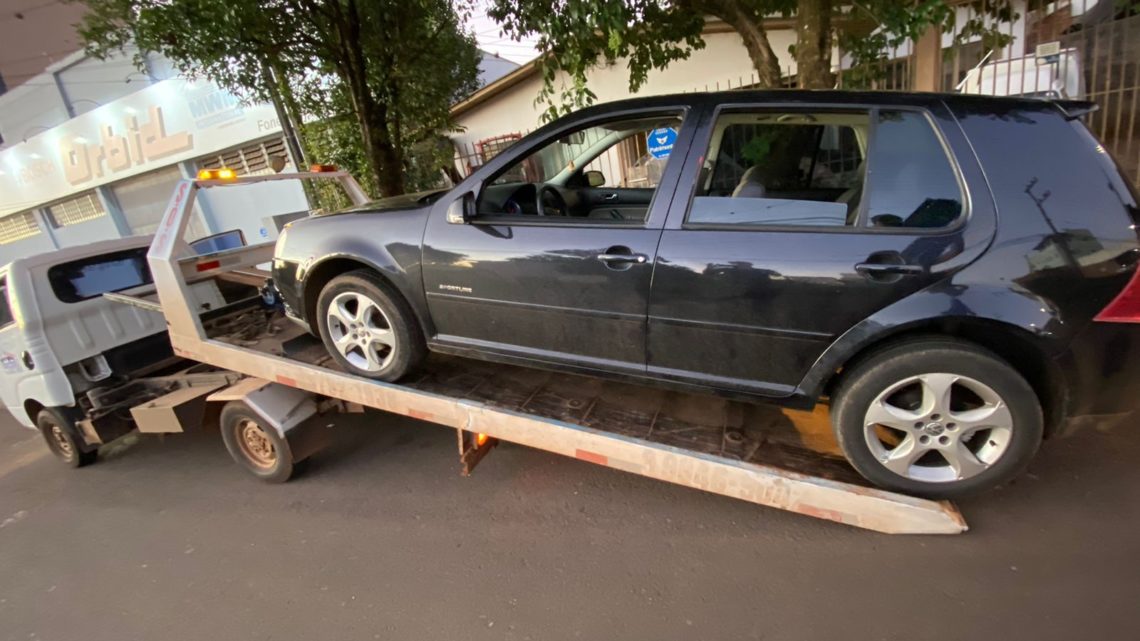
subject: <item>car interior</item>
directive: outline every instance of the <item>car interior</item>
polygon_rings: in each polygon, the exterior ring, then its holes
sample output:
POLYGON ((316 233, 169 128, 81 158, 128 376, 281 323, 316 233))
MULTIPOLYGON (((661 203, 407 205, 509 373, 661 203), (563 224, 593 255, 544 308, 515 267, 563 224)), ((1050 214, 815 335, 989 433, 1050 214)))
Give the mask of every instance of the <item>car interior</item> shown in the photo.
POLYGON ((569 222, 640 222, 646 219, 657 183, 668 157, 658 159, 648 152, 647 136, 654 131, 672 129, 675 133, 681 125, 680 116, 656 116, 608 122, 564 135, 507 167, 488 182, 482 190, 476 207, 478 215, 492 218, 507 217, 557 217, 569 222))

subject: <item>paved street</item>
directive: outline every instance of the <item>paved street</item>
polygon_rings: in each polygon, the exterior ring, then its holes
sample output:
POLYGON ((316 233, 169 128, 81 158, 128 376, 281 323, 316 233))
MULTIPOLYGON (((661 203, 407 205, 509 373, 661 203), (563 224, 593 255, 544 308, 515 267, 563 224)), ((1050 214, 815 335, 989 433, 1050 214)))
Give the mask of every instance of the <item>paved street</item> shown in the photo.
POLYGON ((1136 639, 1140 625, 1140 430, 1090 431, 1050 443, 1018 483, 962 504, 972 531, 956 537, 890 537, 788 514, 514 446, 501 446, 469 479, 458 476, 453 432, 376 413, 354 419, 333 448, 312 461, 304 476, 285 486, 259 485, 230 462, 216 433, 144 438, 86 470, 67 470, 48 456, 36 433, 19 429, 5 413, 0 428, 0 639, 25 640, 441 639, 798 639, 1136 639))

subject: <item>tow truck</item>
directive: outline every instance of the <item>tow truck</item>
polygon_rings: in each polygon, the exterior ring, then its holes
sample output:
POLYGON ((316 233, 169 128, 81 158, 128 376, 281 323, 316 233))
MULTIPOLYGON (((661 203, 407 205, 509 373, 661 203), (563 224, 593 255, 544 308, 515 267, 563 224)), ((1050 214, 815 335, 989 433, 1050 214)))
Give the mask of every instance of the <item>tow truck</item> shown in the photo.
MULTIPOLYGON (((461 474, 468 475, 500 442, 509 442, 770 507, 886 533, 962 533, 968 528, 958 509, 949 502, 927 500, 870 487, 840 458, 827 428, 825 407, 813 413, 788 411, 711 396, 684 393, 466 359, 433 356, 420 374, 394 385, 341 372, 318 341, 256 293, 266 280, 275 245, 271 242, 200 254, 186 251, 185 234, 197 194, 204 189, 231 189, 254 183, 288 180, 335 180, 355 205, 369 200, 350 174, 325 165, 308 172, 241 177, 206 170, 196 179, 184 179, 176 187, 147 254, 153 284, 103 295, 115 301, 163 314, 173 352, 190 364, 178 373, 132 381, 132 388, 150 393, 123 396, 135 428, 144 433, 183 432, 217 417, 228 452, 238 464, 265 481, 284 482, 294 474, 298 463, 320 451, 333 436, 336 415, 371 408, 455 429, 461 474), (225 302, 204 312, 194 295, 208 281, 224 282, 225 302)), ((89 448, 100 445, 98 426, 89 417, 81 435, 89 448)))

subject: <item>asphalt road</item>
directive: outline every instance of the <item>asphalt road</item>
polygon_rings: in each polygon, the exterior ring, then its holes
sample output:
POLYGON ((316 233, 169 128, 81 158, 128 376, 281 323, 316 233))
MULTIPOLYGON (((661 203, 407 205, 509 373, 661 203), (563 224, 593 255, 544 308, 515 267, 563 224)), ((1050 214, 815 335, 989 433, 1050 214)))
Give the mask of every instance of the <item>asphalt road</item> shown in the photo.
POLYGON ((0 639, 84 641, 290 639, 441 639, 725 640, 730 639, 1098 639, 1140 639, 1140 431, 1129 425, 1048 442, 1026 478, 961 505, 972 530, 963 536, 890 537, 752 505, 514 446, 501 446, 467 479, 457 475, 453 432, 433 426, 374 413, 343 427, 337 444, 312 461, 304 476, 284 486, 261 485, 230 462, 217 433, 142 438, 87 469, 67 470, 50 457, 36 434, 18 427, 5 413, 0 421, 0 639))

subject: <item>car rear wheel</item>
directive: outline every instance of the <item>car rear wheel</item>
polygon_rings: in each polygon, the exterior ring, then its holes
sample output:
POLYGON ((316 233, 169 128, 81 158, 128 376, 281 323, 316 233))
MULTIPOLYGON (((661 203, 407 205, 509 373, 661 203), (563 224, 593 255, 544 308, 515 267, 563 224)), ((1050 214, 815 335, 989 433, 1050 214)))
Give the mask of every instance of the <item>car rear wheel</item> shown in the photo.
POLYGON ((426 355, 426 348, 422 333, 413 313, 403 298, 375 274, 365 270, 357 270, 334 278, 325 287, 318 298, 316 323, 325 346, 334 359, 348 372, 361 376, 391 382, 397 381, 418 367, 426 355))
POLYGON ((903 343, 876 354, 846 372, 832 403, 832 422, 842 450, 855 469, 872 483, 884 488, 932 498, 953 498, 989 489, 1018 475, 1026 466, 1042 441, 1043 421, 1040 404, 1032 388, 1009 364, 986 350, 967 343, 934 339, 903 343))
POLYGON ((36 425, 52 453, 67 465, 76 468, 92 464, 97 460, 97 449, 88 450, 80 437, 76 423, 76 410, 70 408, 43 408, 37 416, 36 425))

